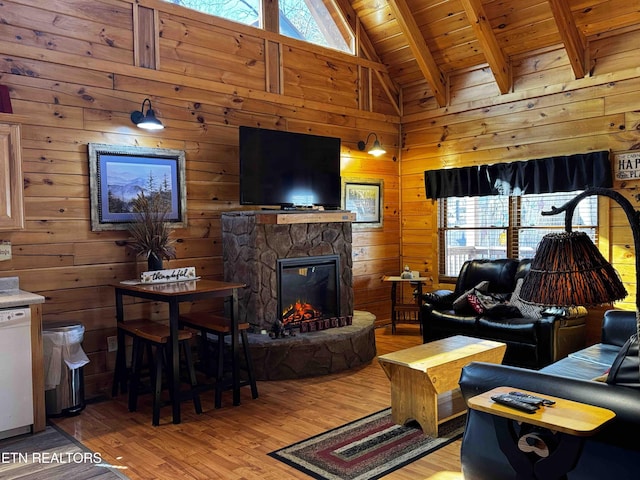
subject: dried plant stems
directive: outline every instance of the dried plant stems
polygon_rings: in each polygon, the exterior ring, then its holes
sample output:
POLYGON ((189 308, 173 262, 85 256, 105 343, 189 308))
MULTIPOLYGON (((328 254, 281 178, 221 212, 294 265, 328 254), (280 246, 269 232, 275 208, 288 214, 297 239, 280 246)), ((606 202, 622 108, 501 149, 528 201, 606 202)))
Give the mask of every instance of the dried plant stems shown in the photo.
POLYGON ((163 259, 172 259, 176 257, 176 252, 173 245, 174 241, 170 237, 171 229, 165 219, 169 209, 169 202, 163 197, 162 192, 154 192, 149 197, 140 192, 134 202, 134 210, 136 214, 137 221, 130 223, 128 229, 132 237, 127 245, 138 255, 148 259, 152 253, 163 259))

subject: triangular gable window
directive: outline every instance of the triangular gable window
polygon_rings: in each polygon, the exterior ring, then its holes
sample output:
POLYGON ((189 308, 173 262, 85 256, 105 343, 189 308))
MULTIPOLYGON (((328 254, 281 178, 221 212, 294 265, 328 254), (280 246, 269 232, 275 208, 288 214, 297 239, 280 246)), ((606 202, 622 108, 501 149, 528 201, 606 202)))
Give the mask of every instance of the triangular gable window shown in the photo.
POLYGON ((348 25, 333 2, 329 0, 279 0, 280 20, 280 34, 319 45, 349 53, 354 53, 354 37, 348 25))

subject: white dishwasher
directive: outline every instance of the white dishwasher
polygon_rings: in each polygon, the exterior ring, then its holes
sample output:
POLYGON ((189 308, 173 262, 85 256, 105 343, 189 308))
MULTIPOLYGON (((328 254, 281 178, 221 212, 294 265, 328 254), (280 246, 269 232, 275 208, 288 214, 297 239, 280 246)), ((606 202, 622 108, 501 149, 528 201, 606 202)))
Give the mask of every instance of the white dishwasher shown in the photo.
POLYGON ((0 386, 0 439, 31 432, 34 421, 33 410, 32 365, 31 338, 31 316, 30 307, 0 308, 0 386))

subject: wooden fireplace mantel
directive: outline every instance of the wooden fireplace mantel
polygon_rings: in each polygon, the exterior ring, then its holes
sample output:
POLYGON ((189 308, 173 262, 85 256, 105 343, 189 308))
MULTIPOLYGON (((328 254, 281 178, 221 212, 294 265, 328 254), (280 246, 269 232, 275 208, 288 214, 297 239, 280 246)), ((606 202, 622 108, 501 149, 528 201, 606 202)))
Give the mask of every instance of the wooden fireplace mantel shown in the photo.
POLYGON ((274 211, 242 212, 245 214, 253 213, 256 217, 256 224, 280 224, 284 225, 289 224, 314 223, 354 222, 356 218, 355 213, 343 210, 335 211, 285 211, 278 210, 274 211))

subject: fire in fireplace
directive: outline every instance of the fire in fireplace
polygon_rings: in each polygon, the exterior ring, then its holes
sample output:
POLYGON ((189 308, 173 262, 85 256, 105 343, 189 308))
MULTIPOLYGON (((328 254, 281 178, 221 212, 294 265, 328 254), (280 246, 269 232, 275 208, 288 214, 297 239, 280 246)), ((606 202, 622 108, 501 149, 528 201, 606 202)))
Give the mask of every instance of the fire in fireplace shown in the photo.
POLYGON ((296 326, 307 321, 335 317, 339 315, 340 296, 339 279, 339 255, 324 255, 311 257, 286 258, 277 260, 278 310, 283 325, 296 326))

